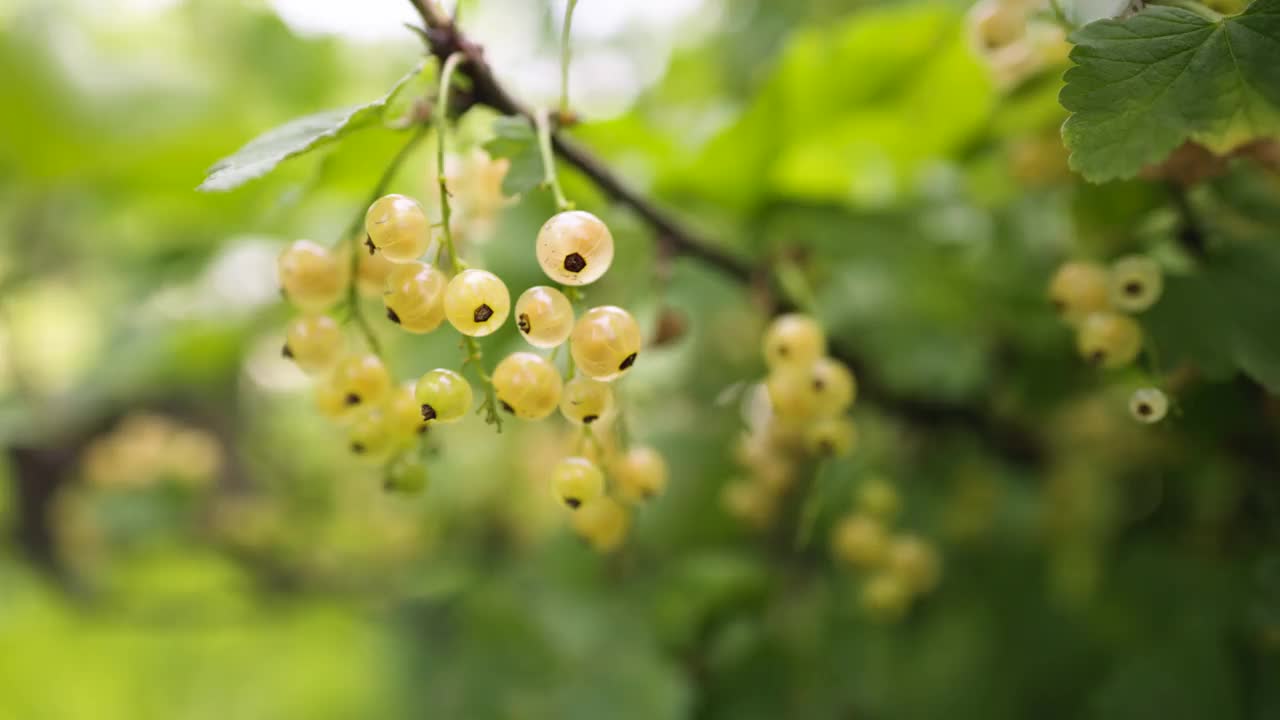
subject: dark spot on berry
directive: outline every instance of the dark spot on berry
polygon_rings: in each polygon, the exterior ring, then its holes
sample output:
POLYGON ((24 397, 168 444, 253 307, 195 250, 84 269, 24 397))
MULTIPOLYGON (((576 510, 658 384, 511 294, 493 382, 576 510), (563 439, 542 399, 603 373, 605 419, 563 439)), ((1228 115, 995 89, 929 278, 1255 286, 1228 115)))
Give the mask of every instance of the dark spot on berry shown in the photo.
POLYGON ((600 416, 594 414, 588 415, 583 417, 583 423, 588 425, 596 421, 600 416))
POLYGON ((500 405, 504 411, 510 414, 514 414, 514 410, 511 405, 504 401, 500 401, 500 405))
POLYGON ((1152 413, 1152 409, 1150 405, 1146 403, 1141 403, 1136 407, 1137 411, 1140 416, 1148 416, 1152 413))
POLYGON ((485 322, 493 316, 493 310, 487 304, 483 304, 476 308, 473 314, 473 318, 474 322, 479 323, 485 322))
POLYGON ((563 268, 570 272, 578 273, 585 269, 587 263, 581 254, 575 252, 566 256, 563 262, 563 268))
POLYGON ((565 501, 566 505, 573 509, 578 508, 582 503, 580 499, 576 498, 566 498, 565 501))
POLYGON ((1095 350, 1088 357, 1089 362, 1095 365, 1101 365, 1106 358, 1106 353, 1102 350, 1095 350))
POLYGON ((431 405, 427 404, 423 404, 421 407, 421 414, 424 421, 429 421, 437 418, 437 413, 431 405))
POLYGON ((777 350, 779 356, 786 357, 789 353, 789 348, 784 344, 780 344, 782 345, 778 345, 777 350))
POLYGON ((822 454, 829 455, 834 452, 834 447, 832 442, 828 440, 823 440, 818 443, 818 449, 822 454))
POLYGON ((283 357, 292 359, 295 356, 288 344, 284 344, 282 347, 281 353, 283 357))
POLYGON ((424 424, 418 427, 416 431, 417 435, 424 435, 428 433, 429 427, 424 424))
POLYGON ((632 366, 636 360, 638 354, 633 352, 625 358, 619 365, 619 370, 626 370, 632 366))
POLYGON ((813 389, 816 391, 820 392, 824 390, 826 385, 825 381, 820 378, 815 378, 812 383, 813 389))
POLYGON ((347 406, 352 406, 360 404, 361 398, 358 394, 354 393, 349 393, 344 396, 344 401, 347 406))
POLYGON ((397 313, 392 309, 388 307, 386 310, 386 315, 389 320, 396 324, 400 324, 401 321, 397 313))
POLYGON ((531 325, 529 317, 527 313, 521 313, 518 317, 517 325, 521 332, 528 334, 531 330, 531 325))
POLYGON ((655 497, 656 493, 652 489, 648 488, 641 489, 641 494, 643 498, 648 499, 655 497))
POLYGON ((1064 301, 1057 299, 1052 300, 1052 305, 1055 310, 1058 314, 1062 314, 1066 311, 1067 307, 1066 303, 1064 301))
POLYGON ((353 442, 350 447, 351 451, 356 455, 363 454, 366 450, 365 444, 358 442, 353 442))
POLYGON ((1129 281, 1122 287, 1125 293, 1130 296, 1136 296, 1140 294, 1142 290, 1142 284, 1137 281, 1129 281))
POLYGON ((364 242, 365 247, 367 247, 369 255, 374 255, 376 251, 376 247, 371 238, 372 237, 366 234, 366 239, 364 242))

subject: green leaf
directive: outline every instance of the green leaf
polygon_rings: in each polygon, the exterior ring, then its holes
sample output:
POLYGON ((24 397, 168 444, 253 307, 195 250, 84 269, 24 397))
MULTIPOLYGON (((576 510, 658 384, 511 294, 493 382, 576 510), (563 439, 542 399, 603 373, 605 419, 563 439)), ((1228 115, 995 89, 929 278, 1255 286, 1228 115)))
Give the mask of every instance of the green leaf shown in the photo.
POLYGON ((492 158, 509 158, 510 165, 502 186, 503 194, 510 196, 521 195, 536 187, 544 181, 545 174, 536 134, 530 122, 525 117, 500 116, 493 123, 494 138, 482 145, 492 158))
POLYGON ((1067 71, 1060 101, 1072 114, 1063 126, 1063 137, 1071 153, 1071 166, 1093 182, 1133 177, 1146 165, 1160 162, 1185 141, 1195 141, 1220 154, 1264 136, 1280 134, 1280 19, 1280 0, 1258 0, 1241 15, 1215 21, 1181 8, 1152 7, 1127 19, 1094 22, 1072 35, 1074 68, 1067 71))
POLYGON ((1275 393, 1280 393, 1280 333, 1275 332, 1275 319, 1280 317, 1280 293, 1276 292, 1275 278, 1280 277, 1280 252, 1268 245, 1237 243, 1216 252, 1196 274, 1167 278, 1162 298, 1142 319, 1166 369, 1190 362, 1211 378, 1223 378, 1238 370, 1248 375, 1275 393))
POLYGON ((433 56, 423 62, 412 72, 396 85, 386 97, 381 120, 388 128, 404 128, 424 119, 420 113, 422 104, 432 102, 438 93, 438 60, 433 56))
POLYGON ((390 100, 398 95, 402 87, 409 85, 423 74, 424 68, 419 66, 399 80, 385 96, 367 104, 325 111, 297 118, 256 137, 233 154, 215 163, 197 190, 205 192, 222 192, 231 190, 268 173, 285 160, 299 156, 332 143, 356 131, 376 124, 384 118, 384 109, 390 100))

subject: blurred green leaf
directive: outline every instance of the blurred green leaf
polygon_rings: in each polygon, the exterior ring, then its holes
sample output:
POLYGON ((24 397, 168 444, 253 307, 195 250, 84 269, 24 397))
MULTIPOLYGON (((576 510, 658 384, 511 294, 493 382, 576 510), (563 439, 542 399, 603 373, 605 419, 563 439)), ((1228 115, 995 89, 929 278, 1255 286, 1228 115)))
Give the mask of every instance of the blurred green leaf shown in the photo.
POLYGON ((1073 34, 1076 45, 1070 56, 1078 65, 1067 72, 1060 102, 1072 113, 1063 128, 1063 136, 1071 152, 1071 166, 1093 182, 1133 177, 1146 165, 1159 163, 1184 141, 1196 141, 1221 154, 1254 139, 1280 134, 1280 41, 1280 0, 1257 0, 1244 14, 1215 22, 1185 9, 1153 6, 1128 19, 1098 21, 1073 34))
POLYGON ((502 183, 502 192, 508 196, 522 195, 543 182, 545 173, 536 134, 530 122, 525 117, 499 116, 493 122, 494 137, 482 146, 492 158, 509 158, 510 165, 502 183))
POLYGON ((268 173, 283 161, 331 144, 356 131, 372 126, 384 118, 384 110, 393 99, 398 103, 409 102, 408 94, 401 95, 401 88, 419 86, 426 68, 420 67, 405 75, 385 96, 367 104, 325 111, 301 117, 268 131, 252 140, 232 155, 217 162, 211 167, 205 180, 196 190, 207 192, 221 192, 231 190, 268 173))

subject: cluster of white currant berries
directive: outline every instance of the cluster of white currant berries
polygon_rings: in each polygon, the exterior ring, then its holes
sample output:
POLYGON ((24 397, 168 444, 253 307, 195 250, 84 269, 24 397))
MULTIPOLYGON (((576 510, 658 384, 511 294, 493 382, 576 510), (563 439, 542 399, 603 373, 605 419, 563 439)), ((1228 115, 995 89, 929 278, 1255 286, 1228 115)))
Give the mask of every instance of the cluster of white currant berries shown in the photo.
MULTIPOLYGON (((1128 366, 1137 358, 1143 347, 1143 331, 1132 315, 1145 311, 1158 301, 1163 291, 1163 274, 1159 263, 1146 256, 1133 255, 1119 258, 1109 267, 1086 261, 1065 262, 1057 271, 1049 284, 1049 297, 1061 318, 1075 328, 1077 350, 1084 359, 1095 366, 1111 369, 1128 366)), ((1155 423, 1164 418, 1168 408, 1168 398, 1157 388, 1146 387, 1135 391, 1130 401, 1130 411, 1134 418, 1145 423, 1155 423)))
POLYGON ((794 483, 799 466, 808 459, 845 456, 854 449, 857 439, 856 427, 847 414, 856 399, 856 383, 852 373, 842 362, 828 356, 825 332, 814 318, 798 313, 777 316, 766 331, 761 348, 769 373, 762 386, 763 392, 749 398, 748 419, 753 427, 739 439, 734 458, 746 475, 725 485, 721 502, 730 514, 758 528, 771 525, 781 497, 794 483))
POLYGON ((832 555, 843 566, 865 573, 860 590, 860 601, 863 608, 875 618, 888 621, 898 619, 908 610, 915 599, 935 589, 941 577, 942 565, 937 550, 928 540, 910 533, 893 533, 892 524, 900 509, 899 495, 891 483, 881 478, 873 478, 863 482, 858 489, 854 509, 841 518, 831 531, 830 544, 832 555))
MULTIPOLYGON (((513 352, 498 363, 491 376, 480 374, 492 386, 494 402, 505 412, 524 420, 541 420, 559 409, 566 419, 590 432, 590 425, 616 411, 612 383, 633 368, 641 348, 641 330, 629 311, 611 305, 592 307, 576 317, 573 303, 561 288, 537 285, 524 291, 513 304, 505 282, 489 271, 456 265, 452 276, 439 266, 439 251, 433 263, 422 260, 430 245, 431 225, 421 205, 407 196, 392 193, 373 202, 365 217, 367 258, 362 252, 357 268, 360 287, 378 290, 388 319, 408 333, 424 334, 436 331, 446 322, 468 339, 494 334, 513 313, 521 336, 537 350, 554 350, 569 343, 568 382, 550 358, 535 351, 513 352)), ((389 487, 420 489, 426 478, 421 462, 402 454, 430 425, 458 422, 474 407, 471 383, 457 370, 441 367, 426 372, 414 383, 397 385, 380 357, 373 353, 348 354, 338 321, 323 313, 342 298, 347 280, 343 259, 316 244, 301 240, 288 247, 279 260, 280 279, 286 296, 305 313, 289 325, 284 352, 305 371, 325 377, 316 389, 323 414, 348 422, 350 449, 357 454, 377 459, 399 456, 388 468, 389 487)), ((570 210, 553 215, 541 228, 536 239, 536 258, 548 277, 565 287, 576 288, 600 280, 612 263, 615 243, 607 226, 592 213, 570 210)), ((612 549, 626 533, 626 511, 605 492, 604 474, 591 459, 568 458, 552 471, 552 490, 557 499, 575 511, 575 529, 599 548, 612 549)), ((629 501, 656 495, 666 486, 667 469, 660 455, 649 447, 634 447, 609 462, 619 498, 629 501)))

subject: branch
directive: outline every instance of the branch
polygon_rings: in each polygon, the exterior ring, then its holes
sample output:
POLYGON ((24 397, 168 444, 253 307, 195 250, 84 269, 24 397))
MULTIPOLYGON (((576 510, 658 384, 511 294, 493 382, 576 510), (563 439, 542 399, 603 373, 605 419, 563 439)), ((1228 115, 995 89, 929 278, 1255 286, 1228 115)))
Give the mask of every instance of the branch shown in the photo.
MULTIPOLYGON (((832 353, 854 370, 864 397, 888 411, 920 426, 970 430, 1011 462, 1035 466, 1041 462, 1045 451, 1041 439, 1018 424, 995 414, 988 408, 900 395, 880 384, 857 356, 846 348, 835 346, 832 353)), ((629 208, 654 229, 660 244, 671 252, 697 259, 737 282, 750 284, 759 278, 761 271, 748 260, 740 257, 699 235, 633 189, 584 147, 556 131, 551 137, 553 147, 558 155, 588 178, 610 199, 629 208)), ((455 53, 461 53, 464 60, 458 68, 472 80, 470 101, 509 115, 523 116, 536 124, 536 117, 530 109, 515 99, 497 79, 484 57, 483 48, 465 35, 434 0, 410 0, 421 16, 427 29, 417 29, 433 55, 443 60, 455 53)), ((779 313, 796 309, 784 300, 776 306, 779 313)))

